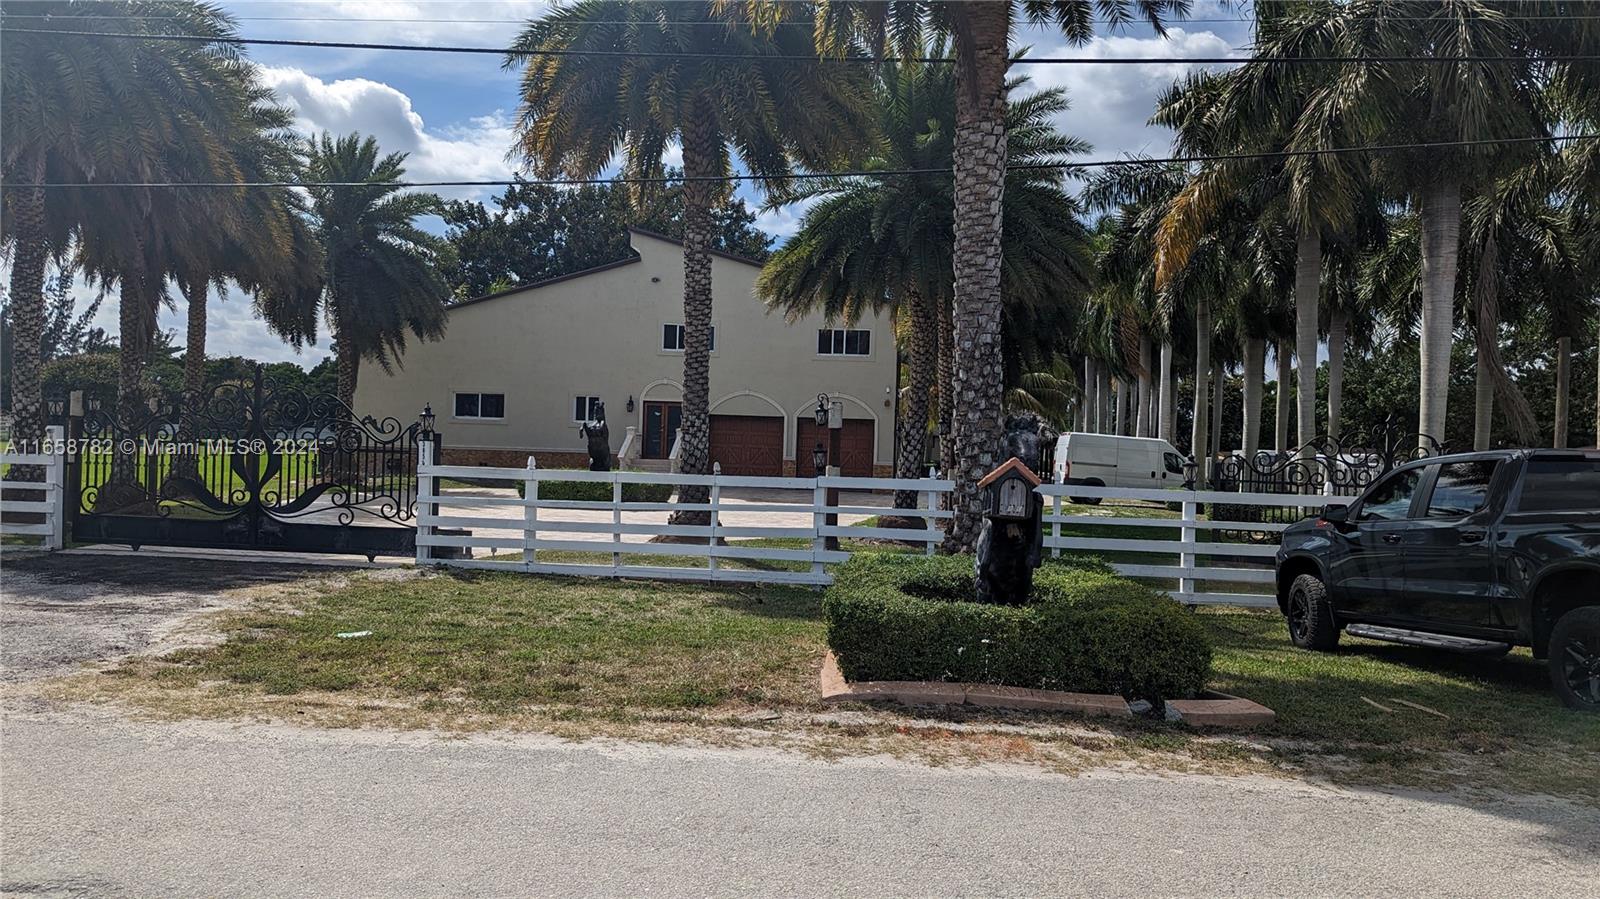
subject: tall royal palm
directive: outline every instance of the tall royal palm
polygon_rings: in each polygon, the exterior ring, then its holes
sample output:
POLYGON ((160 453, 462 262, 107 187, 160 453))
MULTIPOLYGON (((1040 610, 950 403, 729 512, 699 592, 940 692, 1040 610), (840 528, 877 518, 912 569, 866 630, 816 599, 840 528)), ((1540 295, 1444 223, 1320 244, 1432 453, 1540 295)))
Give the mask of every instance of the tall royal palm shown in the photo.
MULTIPOLYGON (((1577 15, 1580 3, 1550 0, 1514 4, 1497 0, 1351 0, 1330 17, 1292 17, 1284 21, 1276 39, 1287 49, 1306 41, 1330 47, 1331 55, 1349 61, 1319 65, 1317 83, 1306 93, 1299 122, 1286 147, 1293 150, 1321 150, 1364 145, 1519 140, 1549 135, 1551 123, 1541 90, 1552 78, 1591 81, 1599 77, 1591 65, 1548 58, 1552 55, 1582 53, 1600 38, 1600 24, 1577 15), (1471 57, 1505 57, 1513 61, 1473 62, 1471 57)), ((1379 153, 1373 166, 1394 195, 1405 198, 1419 213, 1421 230, 1421 302, 1419 431, 1437 437, 1444 434, 1464 195, 1520 160, 1517 145, 1479 143, 1379 153)))
MULTIPOLYGON (((526 27, 506 56, 506 66, 523 70, 517 148, 542 172, 580 178, 603 173, 621 152, 623 173, 630 178, 659 179, 665 174, 663 156, 674 142, 681 147, 684 178, 684 360, 680 468, 688 474, 710 473, 709 377, 712 309, 711 210, 731 192, 725 179, 737 162, 756 175, 774 179, 789 174, 794 163, 823 167, 863 150, 869 132, 869 82, 861 66, 817 63, 809 29, 790 27, 811 13, 805 5, 786 3, 771 9, 716 0, 677 3, 587 0, 554 10, 526 27)), ((701 501, 697 490, 682 493, 686 502, 701 501)), ((705 515, 678 515, 677 520, 700 520, 705 515)), ((650 194, 648 183, 638 186, 641 198, 650 194)))
POLYGON ((864 38, 875 52, 890 47, 902 56, 919 56, 929 31, 950 35, 955 52, 957 85, 953 169, 955 202, 953 328, 957 352, 953 395, 960 408, 954 422, 957 463, 952 540, 963 548, 975 544, 982 519, 977 481, 998 462, 1003 401, 1002 314, 1002 202, 1006 181, 1005 134, 1007 69, 1010 62, 1009 37, 1017 11, 1027 23, 1056 25, 1071 44, 1086 44, 1095 34, 1095 16, 1114 26, 1132 24, 1136 15, 1161 31, 1163 15, 1187 13, 1189 0, 1005 0, 1001 2, 946 2, 923 0, 819 0, 817 31, 820 47, 829 53, 846 53, 864 38))
MULTIPOLYGON (((938 375, 939 311, 952 295, 954 192, 945 171, 951 166, 956 83, 949 65, 887 62, 882 71, 875 102, 881 136, 880 151, 864 162, 863 169, 920 173, 807 181, 774 201, 815 200, 794 236, 769 260, 757 284, 758 296, 792 316, 818 311, 847 321, 868 310, 890 306, 909 320, 909 389, 902 402, 897 477, 915 478, 924 455, 930 395, 938 375)), ((1004 271, 1007 364, 1003 382, 1022 403, 1052 395, 1053 339, 1072 334, 1058 314, 1076 309, 1089 285, 1087 236, 1073 198, 1062 188, 1059 170, 1017 169, 1008 174, 1003 215, 1007 221, 1004 271)), ((1069 107, 1063 90, 1047 90, 1009 104, 1006 155, 1021 164, 1061 163, 1088 146, 1056 130, 1050 122, 1069 107)), ((898 507, 915 506, 915 492, 896 496, 898 507)), ((948 407, 949 384, 940 384, 940 407, 948 407)), ((1025 79, 1011 79, 1012 89, 1025 79)))
POLYGON ((443 201, 431 194, 405 191, 399 184, 404 174, 404 153, 381 154, 375 139, 354 134, 336 137, 324 134, 311 147, 306 165, 307 181, 329 185, 308 187, 312 215, 324 262, 324 288, 317 303, 279 309, 266 317, 283 336, 296 343, 314 336, 319 312, 333 334, 337 368, 337 394, 346 407, 353 408, 360 362, 371 359, 386 371, 404 350, 408 333, 424 341, 442 337, 445 325, 444 305, 452 293, 438 266, 443 240, 418 228, 416 218, 440 212, 443 201))

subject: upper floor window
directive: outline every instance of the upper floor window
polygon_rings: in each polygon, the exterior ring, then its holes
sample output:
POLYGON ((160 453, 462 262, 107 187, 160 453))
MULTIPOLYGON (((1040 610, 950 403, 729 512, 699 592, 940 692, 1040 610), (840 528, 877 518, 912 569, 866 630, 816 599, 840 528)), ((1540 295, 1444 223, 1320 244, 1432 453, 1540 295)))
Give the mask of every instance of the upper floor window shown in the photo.
POLYGON ((818 355, 836 355, 865 356, 870 355, 870 344, 871 332, 866 329, 853 329, 835 328, 818 330, 818 355))
POLYGON ((574 397, 573 416, 573 422, 585 422, 595 419, 602 398, 595 396, 581 395, 574 397))
MULTIPOLYGON (((667 351, 683 351, 685 347, 685 325, 669 323, 662 326, 662 350, 667 351)), ((716 351, 716 328, 712 326, 709 332, 709 351, 716 351)))
POLYGON ((463 393, 459 392, 454 394, 454 418, 504 419, 505 401, 504 393, 463 393))

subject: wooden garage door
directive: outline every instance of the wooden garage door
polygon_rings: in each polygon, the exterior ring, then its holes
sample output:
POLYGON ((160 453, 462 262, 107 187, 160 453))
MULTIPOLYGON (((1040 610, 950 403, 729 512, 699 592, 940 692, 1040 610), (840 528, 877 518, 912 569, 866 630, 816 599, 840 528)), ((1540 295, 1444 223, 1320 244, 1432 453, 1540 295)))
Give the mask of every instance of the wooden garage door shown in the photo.
MULTIPOLYGON (((847 419, 842 429, 841 440, 841 473, 845 476, 873 477, 874 422, 869 419, 847 419)), ((811 476, 813 472, 812 458, 819 431, 812 416, 797 419, 797 435, 796 456, 799 473, 803 476, 811 476)), ((826 449, 828 445, 827 429, 823 427, 821 441, 826 449)))
POLYGON ((720 463, 722 474, 748 476, 782 476, 783 419, 776 417, 724 415, 711 415, 710 458, 715 463, 720 463))

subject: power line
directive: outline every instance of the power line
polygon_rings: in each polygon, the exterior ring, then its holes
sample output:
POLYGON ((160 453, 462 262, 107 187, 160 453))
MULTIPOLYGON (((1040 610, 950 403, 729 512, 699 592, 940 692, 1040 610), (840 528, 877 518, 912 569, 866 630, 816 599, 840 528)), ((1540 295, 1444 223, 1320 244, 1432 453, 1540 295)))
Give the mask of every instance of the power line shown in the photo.
MULTIPOLYGON (((861 177, 889 177, 949 173, 950 168, 905 168, 898 169, 795 173, 774 177, 746 174, 701 176, 626 177, 574 179, 499 179, 443 181, 335 182, 280 181, 276 182, 49 182, 15 183, 4 185, 16 189, 36 188, 59 189, 108 188, 258 188, 279 189, 317 187, 354 188, 496 187, 503 186, 597 186, 631 184, 664 184, 694 182, 733 182, 807 180, 861 177)), ((1495 145, 1512 145, 1600 139, 1600 134, 1582 134, 1379 145, 1322 149, 1099 160, 1078 162, 1032 163, 1007 166, 1009 171, 1066 170, 1110 167, 1183 164, 1254 159, 1283 159, 1299 157, 1413 150, 1434 150, 1495 145)))
MULTIPOLYGON (((234 21, 330 23, 361 24, 430 24, 487 25, 502 24, 525 25, 535 20, 527 18, 483 19, 441 18, 298 16, 231 16, 234 21)), ((44 14, 7 14, 6 18, 47 20, 61 22, 88 20, 105 21, 137 20, 146 21, 178 20, 180 16, 86 14, 66 16, 55 16, 44 14)), ((1496 17, 1466 20, 1470 22, 1513 21, 1582 21, 1600 19, 1600 15, 1535 15, 1508 13, 1496 17)), ((1165 24, 1176 26, 1191 24, 1243 24, 1257 22, 1254 16, 1191 18, 1174 19, 1165 24)), ((747 27, 748 23, 722 20, 703 21, 672 21, 672 27, 747 27)), ((649 25, 654 23, 635 20, 584 20, 585 24, 606 25, 649 25)), ((1435 16, 1385 16, 1382 21, 1391 22, 1435 21, 1435 16)), ((773 23, 779 27, 814 28, 814 23, 803 21, 773 23)), ((1129 24, 1100 18, 1091 18, 1088 23, 1101 26, 1129 24)))
MULTIPOLYGON (((850 63, 915 62, 925 64, 951 64, 956 60, 945 57, 908 57, 822 56, 811 54, 715 53, 664 51, 623 51, 558 49, 510 50, 506 48, 227 37, 178 34, 154 34, 34 29, 0 28, 0 32, 31 34, 181 42, 419 52, 526 56, 652 59, 684 59, 816 63, 850 63)), ((1530 57, 1522 55, 1483 56, 1257 57, 1125 57, 1121 58, 1023 57, 1015 65, 1109 65, 1277 63, 1300 64, 1333 63, 1427 63, 1436 64, 1600 61, 1600 53, 1530 57)))

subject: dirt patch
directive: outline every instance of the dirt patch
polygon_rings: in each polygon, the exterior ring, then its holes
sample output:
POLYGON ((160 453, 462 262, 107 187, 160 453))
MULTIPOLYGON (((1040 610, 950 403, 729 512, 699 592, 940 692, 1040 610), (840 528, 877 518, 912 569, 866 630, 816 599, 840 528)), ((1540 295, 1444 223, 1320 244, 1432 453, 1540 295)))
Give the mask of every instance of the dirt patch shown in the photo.
POLYGON ((214 613, 233 610, 267 599, 290 601, 302 591, 328 590, 354 577, 410 576, 409 570, 350 573, 323 567, 162 557, 97 556, 82 554, 54 554, 46 556, 6 557, 0 587, 0 683, 15 683, 69 674, 86 663, 114 662, 136 654, 161 653, 188 646, 205 645, 221 640, 214 621, 204 621, 214 613))

